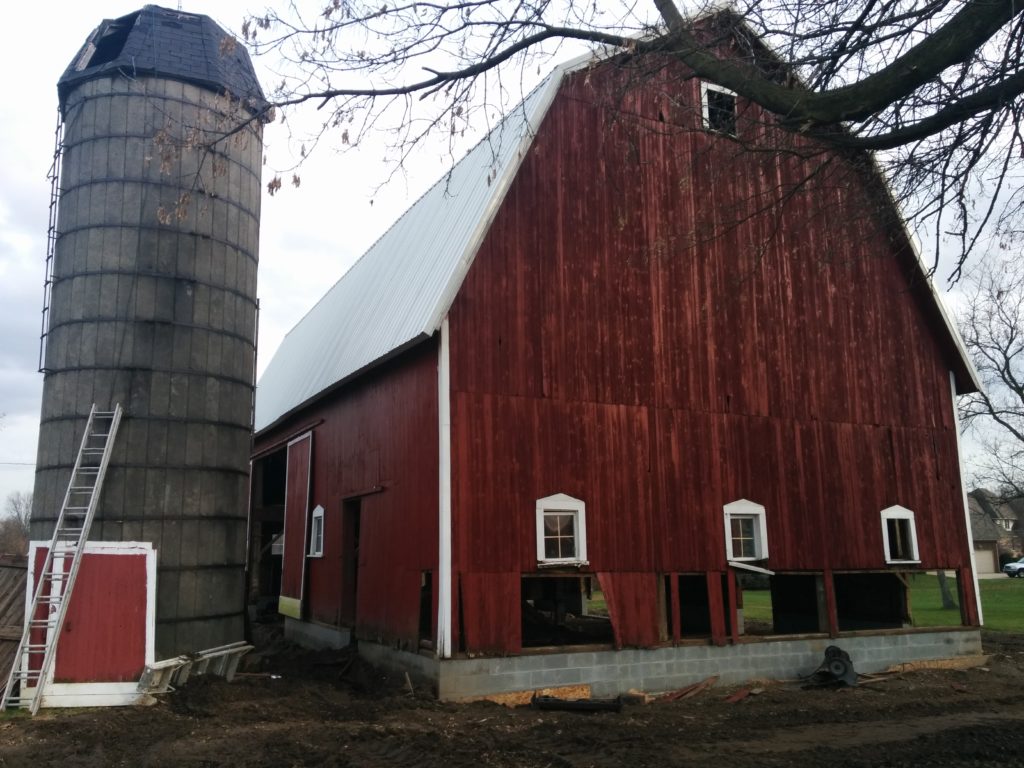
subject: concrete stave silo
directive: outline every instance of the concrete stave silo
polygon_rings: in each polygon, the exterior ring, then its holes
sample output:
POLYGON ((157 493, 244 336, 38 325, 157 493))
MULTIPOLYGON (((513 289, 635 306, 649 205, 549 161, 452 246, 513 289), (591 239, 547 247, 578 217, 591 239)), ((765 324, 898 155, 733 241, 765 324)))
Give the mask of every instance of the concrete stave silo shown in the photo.
POLYGON ((107 408, 119 403, 126 410, 90 536, 91 540, 152 542, 157 550, 156 654, 161 658, 237 640, 243 636, 246 517, 256 325, 256 284, 262 156, 261 117, 266 105, 246 53, 207 17, 148 6, 137 13, 101 24, 59 82, 64 145, 44 363, 45 378, 36 479, 32 538, 47 538, 55 522, 91 403, 107 408))

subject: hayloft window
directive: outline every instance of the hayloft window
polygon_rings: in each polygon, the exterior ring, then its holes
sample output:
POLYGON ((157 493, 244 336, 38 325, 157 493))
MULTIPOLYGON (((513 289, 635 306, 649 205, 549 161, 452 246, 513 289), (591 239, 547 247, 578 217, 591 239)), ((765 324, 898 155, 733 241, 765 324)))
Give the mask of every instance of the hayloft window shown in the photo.
POLYGON ((729 90, 707 82, 701 82, 703 121, 705 129, 730 136, 737 136, 736 123, 736 94, 729 90))
POLYGON ((322 557, 323 553, 324 531, 324 507, 321 505, 317 505, 312 512, 310 534, 309 551, 308 555, 311 557, 322 557))
POLYGON ((537 557, 538 563, 548 565, 568 564, 573 565, 586 564, 586 545, 585 502, 564 494, 558 494, 537 500, 536 505, 536 523, 537 557))
POLYGON ((751 561, 767 559, 768 554, 765 509, 762 505, 743 499, 724 505, 725 533, 727 560, 732 561, 751 561))
POLYGON ((916 563, 920 561, 916 535, 914 512, 897 504, 881 511, 883 540, 886 559, 886 563, 916 563))

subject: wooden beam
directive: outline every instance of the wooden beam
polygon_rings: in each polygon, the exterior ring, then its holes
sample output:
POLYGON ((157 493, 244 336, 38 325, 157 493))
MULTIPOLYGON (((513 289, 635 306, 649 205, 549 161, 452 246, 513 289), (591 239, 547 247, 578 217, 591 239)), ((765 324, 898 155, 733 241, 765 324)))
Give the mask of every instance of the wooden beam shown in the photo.
POLYGON ((706 574, 711 627, 712 642, 718 646, 724 646, 726 642, 726 631, 725 614, 726 608, 723 601, 722 584, 722 572, 713 571, 706 574))

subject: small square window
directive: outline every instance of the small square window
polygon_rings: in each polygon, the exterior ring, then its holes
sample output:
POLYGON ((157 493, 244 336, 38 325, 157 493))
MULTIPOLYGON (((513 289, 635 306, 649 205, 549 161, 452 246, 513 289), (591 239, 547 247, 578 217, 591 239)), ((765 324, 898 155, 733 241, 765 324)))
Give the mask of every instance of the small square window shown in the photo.
POLYGON ((916 537, 916 525, 913 511, 898 505, 894 505, 881 511, 884 550, 887 563, 916 563, 920 561, 919 552, 916 537))
POLYGON ((724 506, 726 545, 726 552, 728 561, 747 561, 764 560, 768 556, 765 508, 761 505, 742 499, 724 506))
POLYGON ((540 564, 586 564, 585 505, 584 501, 562 494, 556 495, 537 500, 536 511, 537 558, 540 564))
POLYGON ((701 82, 703 125, 708 130, 735 137, 737 133, 736 115, 737 111, 736 93, 707 82, 701 82))
POLYGON ((322 557, 323 553, 324 531, 324 509, 322 505, 317 505, 312 512, 309 548, 308 557, 322 557))

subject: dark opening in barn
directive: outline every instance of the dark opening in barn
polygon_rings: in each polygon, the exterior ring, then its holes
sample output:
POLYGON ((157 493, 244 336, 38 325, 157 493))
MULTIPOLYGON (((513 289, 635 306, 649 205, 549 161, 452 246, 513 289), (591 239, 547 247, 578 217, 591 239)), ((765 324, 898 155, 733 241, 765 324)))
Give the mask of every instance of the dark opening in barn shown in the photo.
POLYGON ((702 638, 711 636, 711 612, 708 591, 707 577, 703 574, 683 574, 678 577, 678 606, 681 637, 702 638))
POLYGON ((839 630, 846 631, 872 629, 901 628, 909 622, 906 585, 900 575, 891 573, 845 573, 834 575, 833 579, 839 630))
POLYGON ((251 494, 251 519, 250 540, 252 568, 250 574, 250 600, 255 603, 257 615, 276 615, 278 594, 280 594, 282 566, 280 539, 283 529, 286 479, 286 451, 281 449, 253 462, 251 494))
POLYGON ((523 576, 521 582, 522 647, 606 644, 613 642, 612 625, 597 578, 590 576, 523 576))
POLYGON ((433 582, 433 575, 431 571, 423 571, 421 575, 419 626, 419 644, 421 648, 433 649, 434 645, 433 639, 434 635, 433 617, 434 613, 433 582))
POLYGON ((824 596, 820 584, 820 576, 812 574, 777 574, 769 578, 772 610, 772 633, 777 634, 791 634, 814 633, 828 629, 822 626, 822 619, 826 613, 823 604, 824 596))

